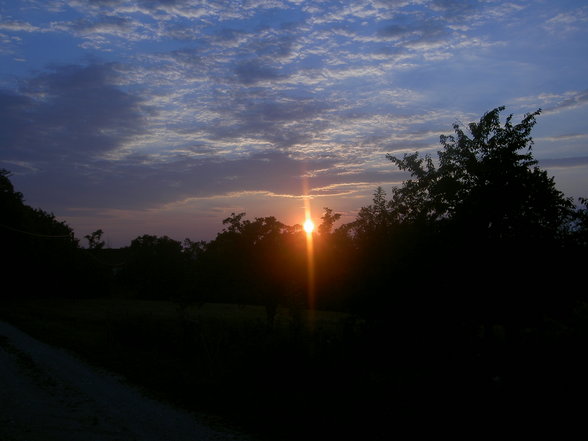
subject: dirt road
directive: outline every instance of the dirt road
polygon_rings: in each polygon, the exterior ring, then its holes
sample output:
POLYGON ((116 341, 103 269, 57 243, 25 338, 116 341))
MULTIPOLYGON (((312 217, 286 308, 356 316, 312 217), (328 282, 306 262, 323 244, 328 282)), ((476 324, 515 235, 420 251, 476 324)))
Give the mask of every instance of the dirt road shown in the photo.
POLYGON ((248 436, 227 430, 211 427, 198 420, 192 415, 146 397, 114 376, 99 371, 83 363, 66 352, 39 342, 7 323, 0 322, 0 441, 7 441, 200 441, 252 441, 248 436))

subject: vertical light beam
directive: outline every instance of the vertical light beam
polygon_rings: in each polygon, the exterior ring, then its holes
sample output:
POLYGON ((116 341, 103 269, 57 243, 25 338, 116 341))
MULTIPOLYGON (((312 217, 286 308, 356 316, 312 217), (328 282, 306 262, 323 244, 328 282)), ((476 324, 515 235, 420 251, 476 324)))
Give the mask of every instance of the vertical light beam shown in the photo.
MULTIPOLYGON (((314 257, 313 234, 313 228, 309 228, 305 229, 306 233, 307 268, 307 290, 309 313, 309 326, 311 331, 314 331, 315 299, 315 270, 314 257)), ((312 223, 310 204, 309 198, 306 195, 304 199, 305 217, 305 224, 312 223)))

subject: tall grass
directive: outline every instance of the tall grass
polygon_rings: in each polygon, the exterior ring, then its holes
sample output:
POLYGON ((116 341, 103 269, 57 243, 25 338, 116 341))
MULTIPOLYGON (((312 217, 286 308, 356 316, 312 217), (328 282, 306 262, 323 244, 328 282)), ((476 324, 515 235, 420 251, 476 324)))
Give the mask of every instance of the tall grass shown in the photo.
POLYGON ((273 440, 294 439, 311 426, 314 433, 322 427, 332 433, 365 415, 374 394, 383 393, 383 371, 362 353, 361 328, 348 315, 330 312, 317 312, 311 327, 307 313, 293 314, 287 309, 279 309, 273 329, 267 327, 264 309, 260 307, 216 304, 206 304, 200 307, 183 307, 167 302, 113 299, 60 300, 15 302, 3 305, 0 311, 2 317, 41 339, 73 351, 89 362, 117 373, 154 396, 193 411, 222 416, 233 423, 273 440))

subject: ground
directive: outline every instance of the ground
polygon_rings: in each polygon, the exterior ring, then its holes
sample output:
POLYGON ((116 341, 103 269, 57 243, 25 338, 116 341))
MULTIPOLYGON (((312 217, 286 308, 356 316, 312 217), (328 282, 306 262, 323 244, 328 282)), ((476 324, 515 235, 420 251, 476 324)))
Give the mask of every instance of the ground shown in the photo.
POLYGON ((213 421, 176 409, 152 399, 125 384, 120 378, 90 367, 66 352, 37 341, 9 324, 0 321, 0 440, 5 441, 78 441, 157 441, 161 440, 188 441, 239 441, 252 440, 248 436, 220 426, 213 421))

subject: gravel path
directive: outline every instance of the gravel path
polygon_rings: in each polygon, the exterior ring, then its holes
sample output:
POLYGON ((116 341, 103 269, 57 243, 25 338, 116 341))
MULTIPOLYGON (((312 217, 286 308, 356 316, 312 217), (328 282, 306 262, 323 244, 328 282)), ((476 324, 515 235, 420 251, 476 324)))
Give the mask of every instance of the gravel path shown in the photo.
POLYGON ((0 321, 0 441, 9 441, 188 441, 243 441, 251 439, 241 434, 210 427, 199 421, 192 415, 146 397, 122 382, 119 378, 94 369, 65 352, 37 341, 9 324, 0 321))

